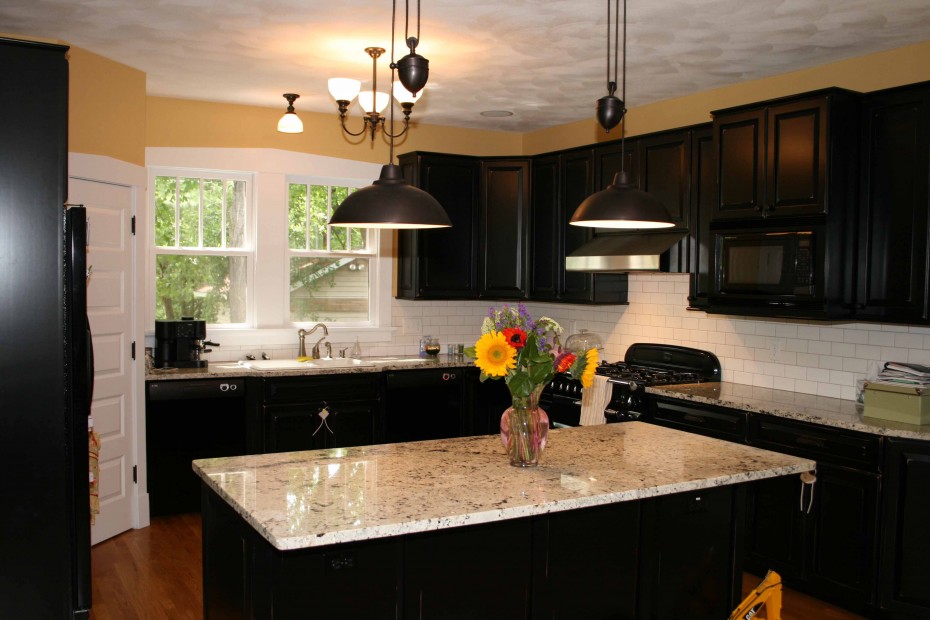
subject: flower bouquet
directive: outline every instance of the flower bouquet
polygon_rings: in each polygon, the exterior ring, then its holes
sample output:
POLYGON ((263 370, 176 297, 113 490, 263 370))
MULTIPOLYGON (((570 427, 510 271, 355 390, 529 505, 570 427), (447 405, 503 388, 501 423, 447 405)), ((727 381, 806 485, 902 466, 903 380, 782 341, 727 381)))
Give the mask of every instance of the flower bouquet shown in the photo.
POLYGON ((551 318, 543 316, 534 321, 522 303, 516 308, 505 306, 498 310, 491 308, 482 325, 482 334, 474 346, 465 349, 465 354, 475 360, 475 365, 481 370, 480 381, 503 378, 511 394, 512 406, 505 411, 501 421, 501 437, 513 465, 530 466, 536 465, 547 438, 549 420, 538 406, 539 394, 557 372, 563 372, 581 380, 583 389, 591 386, 598 361, 598 353, 595 347, 579 355, 562 351, 558 336, 563 332, 561 326, 551 318))

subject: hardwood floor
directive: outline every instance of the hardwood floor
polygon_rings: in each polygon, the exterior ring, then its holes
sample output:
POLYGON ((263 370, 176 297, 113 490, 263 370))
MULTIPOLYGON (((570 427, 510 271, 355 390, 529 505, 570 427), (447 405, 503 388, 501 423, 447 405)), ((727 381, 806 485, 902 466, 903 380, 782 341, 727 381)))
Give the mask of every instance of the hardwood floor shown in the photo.
MULTIPOLYGON (((92 548, 93 605, 90 620, 192 620, 202 618, 201 569, 201 525, 199 513, 153 518, 150 527, 126 532, 92 548)), ((783 599, 782 620, 863 620, 861 617, 800 593, 785 589, 783 599)), ((743 579, 743 597, 761 581, 757 576, 746 574, 743 579)))

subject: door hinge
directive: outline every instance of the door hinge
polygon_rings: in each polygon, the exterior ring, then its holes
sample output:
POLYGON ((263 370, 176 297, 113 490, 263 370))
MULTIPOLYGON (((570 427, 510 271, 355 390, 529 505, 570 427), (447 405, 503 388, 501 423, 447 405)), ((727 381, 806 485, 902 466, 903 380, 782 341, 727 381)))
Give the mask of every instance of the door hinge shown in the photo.
POLYGON ((132 216, 131 219, 131 234, 134 235, 136 234, 136 216, 132 216))
POLYGON ((136 359, 136 342, 132 340, 131 347, 131 359, 134 360, 136 359))
POLYGON ((137 483, 137 465, 133 465, 132 470, 132 479, 133 483, 137 483))

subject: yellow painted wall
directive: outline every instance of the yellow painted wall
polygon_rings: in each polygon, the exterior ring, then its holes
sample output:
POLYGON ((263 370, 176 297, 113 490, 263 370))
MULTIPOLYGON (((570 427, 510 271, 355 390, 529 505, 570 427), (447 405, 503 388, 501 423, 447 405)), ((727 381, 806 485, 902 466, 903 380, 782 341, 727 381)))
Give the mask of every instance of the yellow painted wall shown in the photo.
MULTIPOLYGON (((304 124, 303 134, 282 134, 275 129, 285 107, 284 103, 278 108, 228 104, 157 97, 148 97, 146 146, 162 147, 273 148, 376 163, 387 163, 389 148, 379 129, 373 144, 369 136, 354 138, 345 135, 340 127, 336 105, 330 114, 296 111, 304 124)), ((490 156, 520 154, 522 147, 522 135, 517 133, 473 130, 413 123, 406 135, 395 141, 395 154, 416 150, 490 156)), ((357 114, 346 119, 350 130, 358 131, 363 123, 357 114)))
POLYGON ((110 157, 138 165, 145 166, 146 88, 146 73, 77 47, 72 47, 69 53, 70 64, 69 113, 69 151, 110 157))
MULTIPOLYGON (((757 80, 750 81, 632 108, 626 113, 627 135, 631 136, 711 121, 710 111, 770 99, 833 86, 864 92, 930 80, 930 41, 922 43, 757 80)), ((620 138, 619 127, 607 135, 597 124, 592 110, 591 119, 523 134, 523 154, 530 155, 620 138)))

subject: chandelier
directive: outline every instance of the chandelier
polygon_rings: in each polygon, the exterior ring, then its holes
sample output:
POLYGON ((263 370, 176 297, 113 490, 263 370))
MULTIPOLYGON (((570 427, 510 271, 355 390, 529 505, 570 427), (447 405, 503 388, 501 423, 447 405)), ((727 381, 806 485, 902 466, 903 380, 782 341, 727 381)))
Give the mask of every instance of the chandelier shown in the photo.
MULTIPOLYGON (((392 93, 380 92, 377 88, 377 62, 379 57, 385 53, 385 49, 380 47, 366 47, 365 52, 372 58, 372 84, 370 90, 361 91, 361 81, 349 78, 332 78, 328 80, 328 90, 338 105, 341 125, 344 132, 352 136, 360 136, 368 132, 373 140, 379 126, 389 137, 398 138, 408 130, 410 116, 414 105, 422 95, 422 90, 428 79, 428 60, 416 53, 416 47, 419 43, 420 11, 418 0, 417 7, 417 29, 416 36, 409 36, 409 31, 405 29, 405 40, 410 52, 397 62, 393 62, 393 48, 390 67, 392 71, 392 93), (392 95, 401 106, 404 115, 402 131, 395 134, 385 128, 385 118, 381 113, 391 102, 392 95), (356 96, 364 113, 362 128, 355 133, 346 126, 347 110, 356 96), (393 70, 397 71, 398 82, 393 82, 393 70)), ((396 3, 392 11, 392 46, 394 38, 393 26, 396 20, 396 3)), ((407 25, 409 28, 409 0, 407 0, 405 7, 407 25)))

